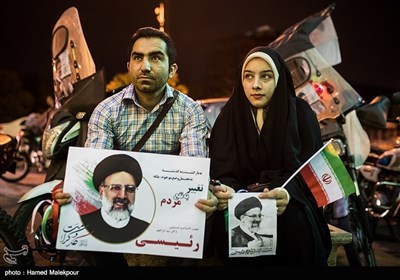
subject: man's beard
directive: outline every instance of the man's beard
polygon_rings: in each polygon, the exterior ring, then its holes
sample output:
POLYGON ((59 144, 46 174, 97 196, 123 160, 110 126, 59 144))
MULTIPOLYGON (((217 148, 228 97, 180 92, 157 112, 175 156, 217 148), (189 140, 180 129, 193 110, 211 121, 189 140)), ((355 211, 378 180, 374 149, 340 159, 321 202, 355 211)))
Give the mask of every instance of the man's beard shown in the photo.
POLYGON ((103 194, 102 201, 102 207, 109 216, 113 218, 117 221, 121 221, 125 220, 129 218, 134 208, 134 204, 130 203, 128 199, 114 198, 111 203, 103 194), (121 209, 114 209, 114 203, 116 203, 117 202, 121 202, 125 204, 123 208, 121 209))
POLYGON ((252 233, 257 232, 260 230, 260 223, 252 222, 249 228, 249 229, 252 233))

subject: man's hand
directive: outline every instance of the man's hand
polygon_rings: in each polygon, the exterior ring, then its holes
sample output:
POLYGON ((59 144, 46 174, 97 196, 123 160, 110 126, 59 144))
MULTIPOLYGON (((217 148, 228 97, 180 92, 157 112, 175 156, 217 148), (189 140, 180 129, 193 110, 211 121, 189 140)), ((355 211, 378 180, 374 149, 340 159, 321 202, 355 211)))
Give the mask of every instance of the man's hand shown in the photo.
POLYGON ((207 218, 215 211, 217 210, 217 206, 218 200, 214 194, 209 190, 208 193, 208 199, 199 199, 195 204, 196 207, 203 211, 207 213, 207 218))
POLYGON ((72 200, 70 194, 62 192, 62 190, 56 193, 55 193, 54 197, 57 202, 60 206, 70 203, 72 200))

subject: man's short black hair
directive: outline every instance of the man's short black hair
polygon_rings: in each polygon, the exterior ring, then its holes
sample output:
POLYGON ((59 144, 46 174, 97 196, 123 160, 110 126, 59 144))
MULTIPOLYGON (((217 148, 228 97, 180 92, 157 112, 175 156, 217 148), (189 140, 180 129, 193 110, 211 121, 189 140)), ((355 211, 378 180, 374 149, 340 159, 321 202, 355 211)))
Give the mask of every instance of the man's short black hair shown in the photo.
POLYGON ((135 33, 131 38, 128 46, 127 55, 127 59, 128 63, 130 60, 133 44, 140 38, 159 38, 165 42, 166 43, 168 59, 169 63, 169 67, 176 62, 177 54, 177 52, 174 41, 172 39, 167 33, 152 27, 145 27, 138 29, 135 33))

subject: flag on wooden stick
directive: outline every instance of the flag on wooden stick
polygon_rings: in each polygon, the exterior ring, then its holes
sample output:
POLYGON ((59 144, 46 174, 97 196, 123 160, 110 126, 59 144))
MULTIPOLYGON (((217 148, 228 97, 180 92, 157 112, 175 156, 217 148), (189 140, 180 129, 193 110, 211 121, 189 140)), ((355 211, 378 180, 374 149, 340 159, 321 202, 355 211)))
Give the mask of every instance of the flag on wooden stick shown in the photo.
POLYGON ((324 146, 307 161, 287 180, 283 187, 299 172, 307 183, 317 202, 319 207, 323 206, 356 192, 356 188, 355 185, 342 161, 336 152, 331 142, 333 141, 328 141, 324 146))

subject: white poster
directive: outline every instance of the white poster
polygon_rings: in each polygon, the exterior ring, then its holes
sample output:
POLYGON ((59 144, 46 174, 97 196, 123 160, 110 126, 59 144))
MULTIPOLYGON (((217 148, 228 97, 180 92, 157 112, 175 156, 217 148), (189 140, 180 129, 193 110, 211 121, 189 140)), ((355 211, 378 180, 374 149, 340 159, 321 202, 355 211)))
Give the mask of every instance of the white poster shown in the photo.
POLYGON ((72 203, 61 206, 56 249, 130 253, 180 257, 200 259, 203 257, 204 234, 206 214, 195 206, 196 201, 201 198, 206 199, 208 194, 210 159, 206 158, 184 157, 180 156, 98 149, 71 147, 69 151, 63 192, 69 192, 73 198, 72 203))

